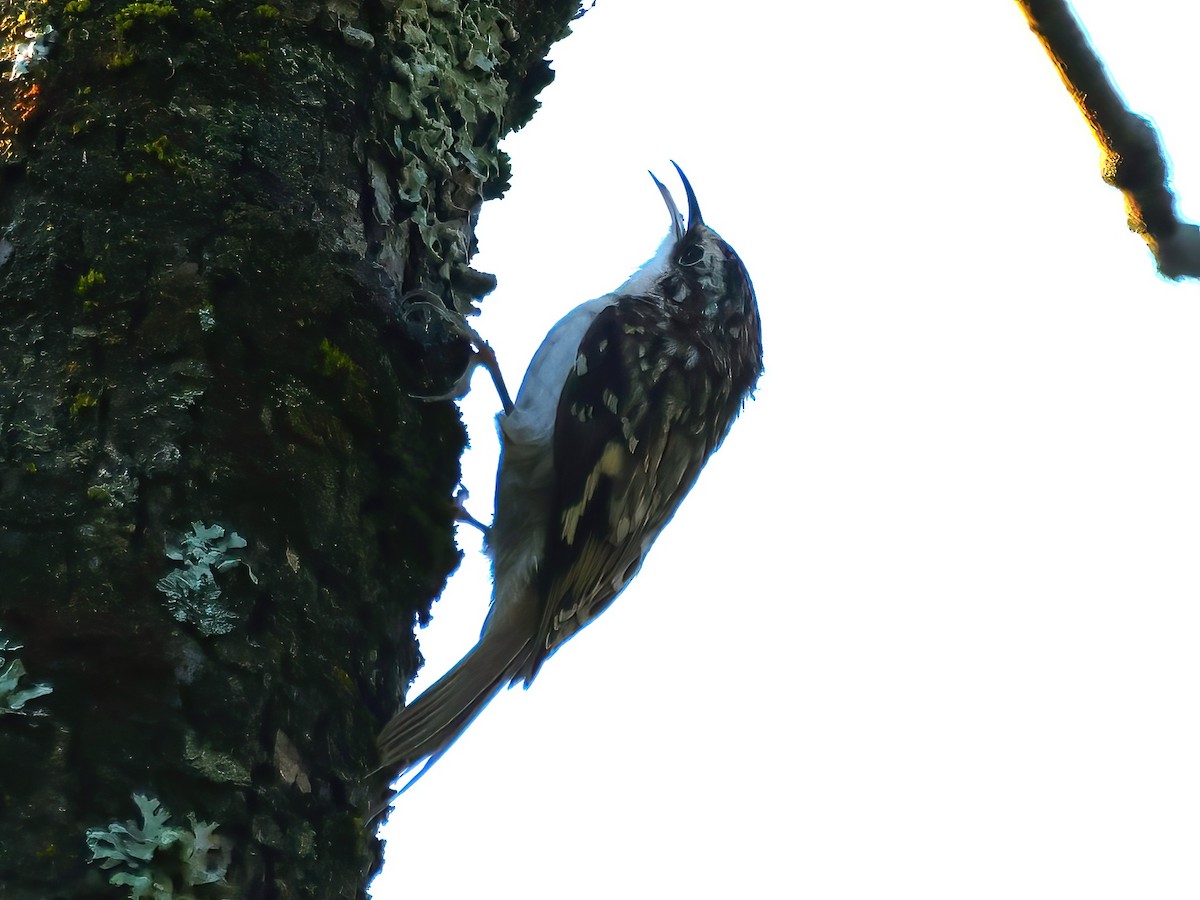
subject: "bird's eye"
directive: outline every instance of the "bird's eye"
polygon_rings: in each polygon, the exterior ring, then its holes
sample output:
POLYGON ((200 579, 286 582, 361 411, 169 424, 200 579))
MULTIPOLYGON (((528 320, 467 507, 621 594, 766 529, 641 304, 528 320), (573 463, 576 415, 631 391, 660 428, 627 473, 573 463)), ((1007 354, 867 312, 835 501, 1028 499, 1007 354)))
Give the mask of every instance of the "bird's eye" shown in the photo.
POLYGON ((698 245, 691 245, 684 249, 678 260, 678 264, 682 266, 693 266, 699 263, 704 257, 704 252, 702 247, 698 245))

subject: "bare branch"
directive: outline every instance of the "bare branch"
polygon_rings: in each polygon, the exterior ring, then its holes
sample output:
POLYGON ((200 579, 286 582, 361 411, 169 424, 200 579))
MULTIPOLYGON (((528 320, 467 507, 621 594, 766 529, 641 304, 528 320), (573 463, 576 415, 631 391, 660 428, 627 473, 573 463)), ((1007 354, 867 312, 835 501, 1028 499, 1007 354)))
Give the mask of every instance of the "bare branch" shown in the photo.
POLYGON ((1155 256, 1159 272, 1167 278, 1200 277, 1200 228, 1177 217, 1174 197, 1168 185, 1167 165, 1156 130, 1148 120, 1129 109, 1087 39, 1066 0, 1017 0, 1028 20, 1032 31, 1037 35, 1090 126, 1102 150, 1102 178, 1124 194, 1129 228, 1143 237, 1155 256))

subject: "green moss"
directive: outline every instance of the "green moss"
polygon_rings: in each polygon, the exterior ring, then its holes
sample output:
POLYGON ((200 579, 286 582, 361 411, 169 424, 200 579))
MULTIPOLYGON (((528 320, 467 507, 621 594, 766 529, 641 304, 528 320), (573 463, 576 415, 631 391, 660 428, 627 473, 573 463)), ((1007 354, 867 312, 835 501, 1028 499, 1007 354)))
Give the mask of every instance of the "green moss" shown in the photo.
POLYGON ((362 367, 355 363, 347 353, 326 339, 321 342, 320 348, 323 358, 323 373, 327 376, 332 376, 340 372, 345 374, 353 385, 361 388, 366 386, 366 378, 362 367))
POLYGON ((153 141, 143 145, 142 148, 143 152, 156 157, 161 162, 170 162, 173 158, 170 148, 170 143, 167 137, 163 135, 153 141))
POLYGON ((256 52, 237 52, 237 59, 241 62, 251 65, 261 67, 264 63, 264 58, 262 53, 256 52))
POLYGON ((38 470, 36 464, 32 462, 26 464, 25 470, 27 474, 36 474, 38 470))
POLYGON ((90 485, 86 491, 86 495, 89 500, 100 502, 105 502, 113 498, 111 494, 105 487, 97 485, 90 485))
POLYGON ((192 16, 195 21, 199 23, 209 23, 213 18, 213 14, 208 10, 200 8, 196 8, 192 10, 192 16))
POLYGON ((275 7, 268 4, 262 4, 255 7, 255 12, 258 17, 265 19, 271 19, 276 18, 279 14, 279 10, 275 7))
POLYGON ((97 406, 99 401, 95 396, 85 393, 79 393, 74 398, 70 408, 70 412, 73 417, 78 415, 83 410, 97 406))
POLYGON ((103 273, 98 271, 93 268, 89 268, 88 272, 80 276, 75 287, 75 293, 82 297, 87 295, 96 288, 106 283, 106 279, 103 273))
POLYGON ((108 68, 112 70, 116 70, 128 67, 136 60, 136 54, 131 51, 126 52, 118 51, 109 59, 108 68))
POLYGON ((69 0, 64 9, 65 13, 71 15, 75 15, 86 12, 91 8, 91 0, 69 0))
MULTIPOLYGON (((154 140, 141 145, 142 152, 154 159, 170 171, 178 173, 187 173, 191 170, 184 162, 184 156, 170 141, 166 135, 162 135, 154 140)), ((127 173, 126 182, 131 184, 138 173, 127 173)))
POLYGON ((140 22, 154 22, 159 21, 175 12, 175 8, 169 3, 143 2, 136 2, 127 5, 114 14, 114 21, 119 32, 126 32, 140 22))
POLYGON ((332 672, 335 680, 348 692, 353 693, 356 688, 355 684, 352 678, 345 670, 340 667, 334 666, 332 672))

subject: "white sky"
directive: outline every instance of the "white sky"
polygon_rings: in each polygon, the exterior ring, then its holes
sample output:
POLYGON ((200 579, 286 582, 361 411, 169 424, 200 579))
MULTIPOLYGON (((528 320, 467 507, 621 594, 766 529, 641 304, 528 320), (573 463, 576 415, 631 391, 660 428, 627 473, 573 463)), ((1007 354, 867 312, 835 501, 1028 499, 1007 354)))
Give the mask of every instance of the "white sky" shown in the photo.
MULTIPOLYGON (((669 223, 647 166, 679 193, 668 160, 678 159, 696 188, 706 219, 739 251, 758 289, 768 366, 759 390, 629 591, 545 667, 531 691, 506 691, 396 808, 386 829, 389 867, 375 885, 376 900, 663 898, 1107 898, 1200 896, 1200 590, 1200 286, 1160 281, 1142 242, 1126 231, 1120 195, 1099 181, 1097 148, 1014 2, 817 3, 602 0, 551 53, 558 73, 531 125, 505 143, 516 171, 508 198, 484 207, 477 264, 501 279, 477 325, 495 346, 513 390, 545 330, 571 306, 612 289, 655 250, 669 223)), ((1196 124, 1195 54, 1200 8, 1170 0, 1081 0, 1075 5, 1134 108, 1155 118, 1172 159, 1184 214, 1200 221, 1200 129, 1196 124)), ((477 534, 461 531, 466 559, 420 638, 435 677, 475 641, 491 588, 477 534)), ((463 474, 477 515, 488 518, 495 469, 494 392, 482 375, 463 407, 474 445, 463 474)))

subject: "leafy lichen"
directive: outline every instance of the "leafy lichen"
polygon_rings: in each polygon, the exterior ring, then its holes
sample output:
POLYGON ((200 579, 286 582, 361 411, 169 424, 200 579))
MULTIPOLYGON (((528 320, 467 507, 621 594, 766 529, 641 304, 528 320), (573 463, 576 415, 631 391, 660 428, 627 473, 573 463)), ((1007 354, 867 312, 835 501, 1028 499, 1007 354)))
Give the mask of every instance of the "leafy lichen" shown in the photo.
POLYGON ((45 715, 44 711, 31 711, 24 708, 29 701, 51 693, 52 689, 47 683, 29 683, 25 681, 26 671, 24 664, 19 658, 8 659, 3 655, 21 649, 23 645, 5 637, 0 632, 0 715, 8 714, 29 715, 45 715))
POLYGON ((179 900, 200 895, 193 888, 219 884, 226 875, 230 861, 230 848, 224 839, 213 837, 218 824, 199 821, 193 813, 188 816, 190 827, 169 825, 170 814, 157 799, 134 793, 133 798, 141 814, 142 824, 128 819, 125 823, 113 822, 106 828, 88 828, 85 839, 92 856, 88 862, 98 862, 103 869, 120 869, 109 876, 110 885, 130 887, 130 900, 179 900))
MULTIPOLYGON (((36 28, 27 28, 24 32, 25 42, 19 42, 5 50, 13 54, 12 66, 8 77, 11 82, 32 74, 34 67, 49 56, 50 46, 57 38, 57 32, 49 24, 36 28)), ((25 13, 21 13, 20 20, 25 19, 25 13)))
MULTIPOLYGON (((390 81, 381 96, 378 133, 390 136, 387 156, 395 159, 393 189, 400 213, 407 215, 434 263, 433 268, 442 283, 437 292, 452 295, 454 308, 467 313, 479 295, 467 287, 459 271, 467 269, 470 250, 462 222, 441 222, 446 190, 454 190, 448 175, 466 170, 483 197, 498 196, 507 179, 508 161, 496 144, 503 127, 510 86, 501 73, 510 56, 506 46, 518 37, 507 17, 486 2, 453 3, 427 0, 421 3, 406 4, 399 21, 399 48, 388 60, 390 81), (447 228, 457 234, 452 240, 447 238, 447 228)), ((391 218, 390 201, 381 212, 381 222, 391 218)), ((383 188, 375 184, 377 204, 383 188)))
MULTIPOLYGON (((223 593, 216 581, 217 573, 246 563, 231 552, 247 547, 247 542, 235 531, 227 533, 221 525, 204 526, 201 522, 193 522, 192 533, 181 536, 179 547, 167 549, 166 556, 182 564, 157 582, 157 589, 167 596, 167 607, 178 621, 192 623, 206 636, 225 634, 235 627, 235 614, 225 605, 217 602, 223 593)), ((247 566, 252 582, 257 580, 247 566)))

